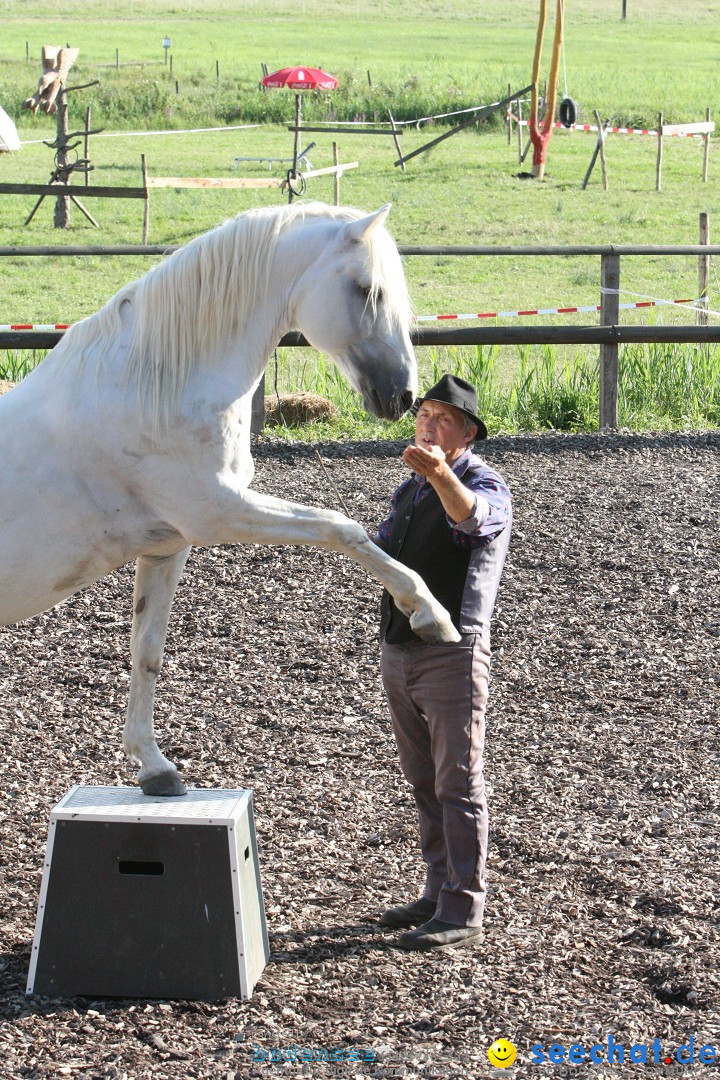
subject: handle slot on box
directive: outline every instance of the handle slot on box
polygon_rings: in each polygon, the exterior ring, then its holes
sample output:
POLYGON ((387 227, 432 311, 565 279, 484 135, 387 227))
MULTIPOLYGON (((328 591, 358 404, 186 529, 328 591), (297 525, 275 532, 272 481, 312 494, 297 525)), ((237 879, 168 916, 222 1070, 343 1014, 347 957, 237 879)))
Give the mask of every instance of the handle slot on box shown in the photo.
POLYGON ((120 874, 128 875, 147 876, 159 876, 164 874, 164 864, 161 862, 148 861, 118 860, 118 869, 120 874))

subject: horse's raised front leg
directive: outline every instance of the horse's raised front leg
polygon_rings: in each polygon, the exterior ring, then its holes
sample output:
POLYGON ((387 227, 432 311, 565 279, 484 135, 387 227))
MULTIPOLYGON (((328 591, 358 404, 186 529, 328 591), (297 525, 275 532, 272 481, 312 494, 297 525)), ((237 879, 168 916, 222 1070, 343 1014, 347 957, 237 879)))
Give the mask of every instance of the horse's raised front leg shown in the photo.
POLYGON ((188 547, 173 555, 165 557, 140 556, 137 560, 133 604, 133 616, 131 638, 132 671, 128 707, 123 742, 126 753, 141 764, 138 780, 145 795, 184 795, 186 790, 175 767, 159 750, 153 731, 153 707, 156 681, 162 666, 169 614, 175 591, 190 551, 188 547))
POLYGON ((419 575, 383 552, 370 538, 361 525, 338 512, 305 506, 251 491, 233 492, 223 489, 212 510, 205 515, 202 522, 194 523, 185 535, 191 537, 194 544, 201 546, 219 543, 251 543, 312 545, 341 552, 363 567, 386 587, 393 597, 398 608, 409 618, 412 629, 424 640, 433 643, 459 640, 459 635, 445 609, 433 596, 419 575))

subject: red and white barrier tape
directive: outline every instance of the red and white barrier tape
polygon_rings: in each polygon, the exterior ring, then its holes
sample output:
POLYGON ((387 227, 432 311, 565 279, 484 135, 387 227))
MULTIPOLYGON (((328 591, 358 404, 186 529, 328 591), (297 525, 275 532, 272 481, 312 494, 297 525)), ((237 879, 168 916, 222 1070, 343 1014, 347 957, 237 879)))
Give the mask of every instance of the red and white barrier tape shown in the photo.
MULTIPOLYGON (((609 127, 604 129, 606 134, 614 133, 657 136, 659 132, 655 129, 640 129, 620 127, 609 127)), ((581 124, 573 124, 568 127, 559 122, 554 122, 553 127, 557 129, 597 132, 599 130, 597 125, 581 124)), ((705 138, 705 133, 693 133, 671 132, 664 137, 674 137, 705 138)), ((513 114, 512 117, 513 121, 523 126, 528 126, 528 121, 524 119, 520 119, 513 114)))
MULTIPOLYGON (((420 322, 425 321, 466 320, 489 318, 506 318, 539 315, 567 314, 596 312, 601 310, 601 305, 588 305, 584 306, 557 307, 541 309, 532 309, 470 313, 426 315, 417 316, 416 321, 420 322)), ((703 299, 688 299, 672 300, 648 299, 637 302, 619 304, 619 309, 632 309, 679 305, 704 305, 703 299)), ((67 330, 71 324, 44 324, 17 323, 13 324, 0 324, 0 331, 37 330, 35 331, 67 330)), ((703 306, 698 309, 706 312, 708 309, 703 306)))
POLYGON ((0 324, 0 331, 32 330, 67 330, 71 324, 63 324, 59 323, 53 324, 43 324, 18 323, 14 324, 0 324))
MULTIPOLYGON (((559 307, 542 309, 532 309, 508 311, 497 311, 477 313, 426 315, 417 317, 417 321, 434 321, 517 317, 535 315, 546 315, 596 312, 601 310, 601 305, 589 305, 585 306, 559 307)), ((703 300, 689 299, 680 299, 676 300, 646 300, 639 302, 618 304, 620 309, 629 309, 690 304, 701 304, 703 300)))

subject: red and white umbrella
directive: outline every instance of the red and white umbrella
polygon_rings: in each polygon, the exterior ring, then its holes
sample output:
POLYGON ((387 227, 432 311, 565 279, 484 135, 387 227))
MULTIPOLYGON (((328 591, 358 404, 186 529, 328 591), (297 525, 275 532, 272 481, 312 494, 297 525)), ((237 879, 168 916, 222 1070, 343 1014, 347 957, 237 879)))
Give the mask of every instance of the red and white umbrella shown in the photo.
POLYGON ((288 67, 264 76, 261 81, 262 85, 272 88, 281 88, 286 86, 293 90, 335 90, 338 84, 336 77, 317 68, 311 67, 288 67))
POLYGON ((264 76, 260 84, 269 88, 278 88, 287 87, 295 92, 296 111, 295 116, 295 131, 293 165, 291 172, 288 176, 288 198, 292 201, 294 193, 291 181, 297 177, 297 167, 301 118, 301 100, 299 91, 310 90, 333 90, 337 88, 338 84, 336 77, 317 68, 311 67, 287 67, 264 76))

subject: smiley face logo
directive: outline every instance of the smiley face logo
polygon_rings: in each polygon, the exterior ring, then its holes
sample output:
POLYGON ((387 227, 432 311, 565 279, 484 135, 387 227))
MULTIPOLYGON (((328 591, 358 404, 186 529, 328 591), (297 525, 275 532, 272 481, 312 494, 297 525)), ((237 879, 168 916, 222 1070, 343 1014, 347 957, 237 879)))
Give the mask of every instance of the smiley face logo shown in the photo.
POLYGON ((506 1068, 513 1064, 516 1058, 516 1048, 509 1040, 501 1038, 494 1041, 488 1050, 488 1057, 492 1065, 497 1068, 506 1068))

